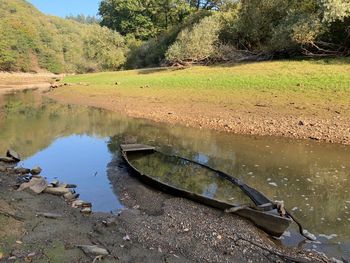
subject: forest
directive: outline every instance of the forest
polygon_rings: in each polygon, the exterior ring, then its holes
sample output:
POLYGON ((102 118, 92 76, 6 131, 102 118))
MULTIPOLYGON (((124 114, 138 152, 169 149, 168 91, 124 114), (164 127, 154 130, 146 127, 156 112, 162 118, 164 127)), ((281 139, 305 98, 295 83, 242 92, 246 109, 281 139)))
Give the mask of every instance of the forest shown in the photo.
POLYGON ((101 0, 98 17, 71 16, 64 19, 44 15, 24 0, 0 1, 0 70, 11 71, 35 71, 42 68, 55 73, 68 72, 88 72, 173 65, 208 64, 251 60, 255 61, 305 57, 329 57, 350 56, 350 0, 268 0, 264 1, 254 0, 148 0, 144 1, 132 0, 101 0), (29 18, 22 21, 22 17, 29 18))

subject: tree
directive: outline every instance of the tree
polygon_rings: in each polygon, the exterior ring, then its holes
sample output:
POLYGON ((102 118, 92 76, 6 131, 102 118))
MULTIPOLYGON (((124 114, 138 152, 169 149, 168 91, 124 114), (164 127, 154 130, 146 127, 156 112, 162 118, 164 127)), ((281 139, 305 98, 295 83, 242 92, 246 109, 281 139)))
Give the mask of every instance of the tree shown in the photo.
POLYGON ((221 28, 219 20, 216 16, 209 16, 201 20, 198 24, 194 25, 192 29, 187 28, 181 31, 175 43, 171 45, 166 54, 166 58, 168 62, 173 63, 189 63, 202 62, 210 58, 214 54, 216 46, 219 40, 219 32, 221 28))
POLYGON ((190 7, 185 0, 147 0, 143 1, 135 0, 104 0, 100 3, 99 12, 102 17, 101 25, 106 26, 117 31, 123 35, 131 34, 138 39, 146 40, 154 37, 171 26, 181 23, 186 16, 190 13, 190 7))
POLYGON ((66 16, 66 19, 68 19, 76 21, 80 23, 87 24, 98 24, 100 23, 100 19, 98 17, 92 16, 86 16, 83 14, 79 14, 75 16, 73 15, 66 16))

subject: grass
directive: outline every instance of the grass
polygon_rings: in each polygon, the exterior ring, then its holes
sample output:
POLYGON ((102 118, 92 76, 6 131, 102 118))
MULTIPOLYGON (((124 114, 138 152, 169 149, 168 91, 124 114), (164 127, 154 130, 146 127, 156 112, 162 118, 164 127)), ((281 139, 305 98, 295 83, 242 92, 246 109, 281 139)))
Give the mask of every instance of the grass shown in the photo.
POLYGON ((308 104, 318 104, 324 106, 328 103, 337 103, 348 104, 350 92, 350 59, 343 59, 304 60, 290 61, 277 61, 253 63, 245 63, 233 65, 210 66, 197 66, 181 70, 177 70, 173 68, 161 68, 101 73, 69 76, 63 80, 76 85, 69 91, 82 94, 89 94, 113 96, 114 93, 119 96, 155 98, 170 103, 175 103, 179 101, 194 101, 198 102, 235 104, 238 100, 243 101, 250 100, 268 102, 274 101, 276 105, 282 105, 291 100, 308 104), (84 83, 89 85, 79 85, 84 83))

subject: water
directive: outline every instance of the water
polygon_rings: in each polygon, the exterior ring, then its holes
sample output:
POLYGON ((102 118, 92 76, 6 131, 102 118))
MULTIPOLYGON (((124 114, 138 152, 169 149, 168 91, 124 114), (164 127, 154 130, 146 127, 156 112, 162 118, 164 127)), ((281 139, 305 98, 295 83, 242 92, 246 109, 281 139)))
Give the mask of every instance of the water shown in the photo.
POLYGON ((208 169, 203 169, 203 166, 172 156, 166 155, 157 152, 152 154, 128 153, 128 159, 134 167, 143 173, 161 182, 192 193, 211 198, 234 205, 246 204, 250 205, 254 204, 247 195, 244 194, 238 186, 234 185, 216 173, 208 169))
MULTIPOLYGON (((107 174, 107 166, 113 157, 119 158, 119 144, 124 140, 158 146, 163 151, 193 159, 233 175, 259 190, 273 200, 284 200, 288 209, 299 219, 308 230, 316 235, 320 243, 301 243, 306 248, 321 251, 332 257, 350 259, 350 147, 346 146, 268 137, 241 136, 187 128, 180 126, 158 124, 148 121, 131 119, 98 109, 58 104, 30 92, 0 97, 0 154, 10 147, 20 152, 25 159, 21 164, 29 167, 39 165, 44 168, 44 175, 51 179, 57 177, 63 181, 78 184, 78 191, 84 199, 93 201, 95 211, 115 211, 121 208, 117 193, 109 182, 107 174)), ((298 235, 295 227, 291 227, 281 241, 284 245, 293 246, 297 245, 303 239, 298 235)), ((202 189, 215 195, 216 187, 204 185, 202 189)))

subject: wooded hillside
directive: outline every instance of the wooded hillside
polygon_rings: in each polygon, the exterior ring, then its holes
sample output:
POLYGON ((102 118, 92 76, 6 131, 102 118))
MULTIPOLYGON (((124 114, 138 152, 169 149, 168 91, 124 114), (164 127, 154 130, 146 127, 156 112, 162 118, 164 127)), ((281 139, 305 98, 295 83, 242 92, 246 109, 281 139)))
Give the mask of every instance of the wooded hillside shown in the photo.
POLYGON ((44 15, 25 0, 0 0, 0 70, 9 71, 34 71, 47 70, 54 73, 71 72, 88 72, 172 65, 208 64, 247 60, 255 61, 303 57, 337 57, 350 55, 350 0, 263 0, 147 0, 143 1, 133 0, 102 0, 99 9, 100 17, 86 17, 82 15, 65 19, 44 15))
POLYGON ((116 32, 98 25, 88 25, 76 22, 69 19, 62 19, 57 17, 44 15, 29 3, 24 0, 0 0, 0 70, 5 71, 22 71, 26 72, 47 70, 54 73, 73 72, 85 72, 105 70, 118 70, 125 61, 124 49, 124 41, 120 34, 116 32))
POLYGON ((149 0, 145 1, 129 0, 102 0, 100 7, 101 24, 116 30, 126 37, 129 43, 133 44, 128 62, 133 67, 141 67, 165 63, 176 64, 211 63, 245 59, 254 60, 261 60, 287 58, 293 58, 301 56, 314 57, 323 57, 350 56, 350 0, 243 0, 149 0))

